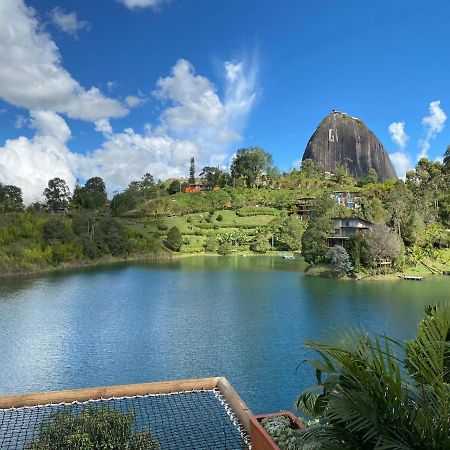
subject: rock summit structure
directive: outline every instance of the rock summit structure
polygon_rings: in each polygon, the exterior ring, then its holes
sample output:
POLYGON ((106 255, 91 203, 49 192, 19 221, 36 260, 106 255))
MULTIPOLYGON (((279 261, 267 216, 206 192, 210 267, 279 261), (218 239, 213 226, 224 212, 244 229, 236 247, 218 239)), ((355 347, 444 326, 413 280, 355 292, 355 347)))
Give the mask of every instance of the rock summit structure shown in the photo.
POLYGON ((357 177, 367 175, 371 168, 376 170, 379 180, 397 179, 397 175, 387 152, 384 147, 372 131, 368 129, 361 119, 350 116, 345 113, 334 110, 323 119, 310 139, 305 150, 302 160, 309 159, 327 172, 335 173, 340 166, 346 167, 352 176, 357 177))

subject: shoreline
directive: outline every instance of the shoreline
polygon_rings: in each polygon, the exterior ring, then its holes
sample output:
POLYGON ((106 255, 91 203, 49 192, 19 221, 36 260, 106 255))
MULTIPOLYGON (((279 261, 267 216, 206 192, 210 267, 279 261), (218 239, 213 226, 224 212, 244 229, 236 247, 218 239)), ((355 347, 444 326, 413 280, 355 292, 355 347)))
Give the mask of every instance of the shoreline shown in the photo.
POLYGON ((51 266, 43 268, 38 268, 29 270, 13 271, 4 273, 0 273, 0 278, 18 278, 61 272, 68 272, 72 270, 88 268, 104 265, 112 265, 120 263, 159 260, 165 260, 172 259, 172 255, 169 253, 157 253, 159 254, 137 255, 124 256, 118 257, 110 256, 106 258, 97 259, 92 261, 87 260, 83 261, 67 263, 63 263, 57 266, 51 266))
MULTIPOLYGON (((27 270, 16 271, 12 271, 4 273, 0 273, 0 279, 5 278, 23 278, 60 272, 62 273, 74 270, 106 265, 111 265, 130 262, 161 261, 174 260, 198 256, 218 257, 223 256, 216 253, 208 253, 204 252, 198 253, 179 253, 167 251, 155 254, 120 256, 115 257, 111 256, 91 261, 87 260, 83 261, 67 263, 63 263, 57 266, 52 266, 27 270)), ((257 254, 241 252, 226 256, 262 256, 257 254)), ((273 256, 276 254, 273 253, 266 256, 273 256)))
MULTIPOLYGON (((245 257, 268 256, 278 256, 281 258, 285 252, 269 252, 262 254, 247 252, 238 252, 227 255, 222 255, 215 253, 202 252, 196 253, 180 253, 167 251, 155 254, 109 257, 91 261, 82 261, 74 263, 64 263, 60 265, 28 270, 0 273, 0 279, 5 278, 24 278, 55 273, 67 273, 79 269, 93 268, 99 266, 106 266, 129 262, 162 261, 175 260, 193 257, 210 257, 233 256, 245 257)), ((333 273, 331 266, 327 265, 319 264, 317 265, 310 265, 302 272, 305 276, 332 279, 339 281, 353 281, 357 282, 368 281, 397 281, 401 280, 400 272, 381 274, 365 274, 354 277, 345 276, 341 277, 336 277, 333 273)), ((421 273, 425 280, 429 277, 443 277, 443 274, 427 273, 421 273)), ((407 273, 401 272, 404 276, 407 273)))

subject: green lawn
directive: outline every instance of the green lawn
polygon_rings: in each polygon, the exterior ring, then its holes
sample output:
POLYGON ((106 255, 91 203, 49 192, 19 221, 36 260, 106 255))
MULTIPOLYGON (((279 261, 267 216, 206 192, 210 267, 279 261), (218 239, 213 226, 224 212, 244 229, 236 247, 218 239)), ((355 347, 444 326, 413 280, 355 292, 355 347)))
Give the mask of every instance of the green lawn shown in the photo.
MULTIPOLYGON (((141 218, 139 219, 127 218, 120 219, 122 223, 129 228, 140 233, 145 236, 149 236, 158 233, 163 236, 166 235, 169 229, 175 226, 179 229, 183 236, 184 242, 182 249, 182 253, 196 253, 204 251, 203 246, 208 236, 213 235, 218 235, 240 230, 244 233, 250 236, 254 235, 259 227, 265 226, 273 220, 277 216, 269 215, 262 215, 243 217, 237 216, 235 211, 231 210, 218 210, 214 214, 208 223, 209 213, 197 213, 180 216, 165 217, 158 219, 151 219, 141 218), (222 215, 222 220, 218 222, 217 217, 222 215), (240 225, 247 228, 239 229, 240 225)), ((248 250, 248 246, 243 246, 238 250, 248 250)))

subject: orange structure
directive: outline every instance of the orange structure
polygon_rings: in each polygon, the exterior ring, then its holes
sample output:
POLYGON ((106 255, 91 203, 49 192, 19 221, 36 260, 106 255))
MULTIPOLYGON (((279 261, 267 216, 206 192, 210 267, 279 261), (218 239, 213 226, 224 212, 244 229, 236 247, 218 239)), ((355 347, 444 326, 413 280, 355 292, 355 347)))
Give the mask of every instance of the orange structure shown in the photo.
POLYGON ((192 183, 185 186, 184 191, 186 193, 196 193, 210 190, 217 191, 223 189, 219 186, 215 186, 212 188, 208 187, 201 183, 192 183))
POLYGON ((199 183, 193 183, 186 186, 185 185, 184 192, 187 193, 195 193, 200 192, 206 190, 206 188, 203 184, 199 183))

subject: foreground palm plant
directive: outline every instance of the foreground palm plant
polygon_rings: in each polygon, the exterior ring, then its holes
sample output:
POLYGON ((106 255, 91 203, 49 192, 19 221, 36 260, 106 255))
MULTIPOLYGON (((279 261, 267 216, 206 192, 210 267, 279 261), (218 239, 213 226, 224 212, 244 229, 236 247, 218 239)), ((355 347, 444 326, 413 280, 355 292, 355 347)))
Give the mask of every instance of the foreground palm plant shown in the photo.
POLYGON ((316 421, 301 437, 301 444, 316 442, 321 449, 450 449, 450 417, 450 303, 443 303, 427 309, 427 316, 419 325, 418 335, 415 340, 401 343, 384 336, 371 336, 357 329, 341 329, 334 344, 307 342, 306 347, 316 352, 322 358, 309 361, 316 370, 318 385, 303 392, 295 402, 295 406, 309 418, 316 421))

